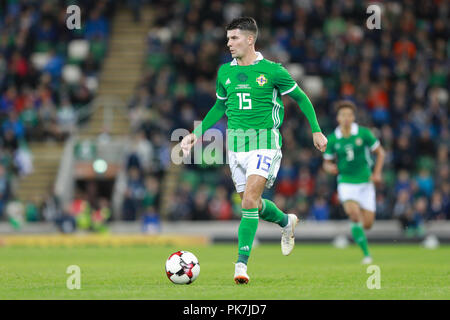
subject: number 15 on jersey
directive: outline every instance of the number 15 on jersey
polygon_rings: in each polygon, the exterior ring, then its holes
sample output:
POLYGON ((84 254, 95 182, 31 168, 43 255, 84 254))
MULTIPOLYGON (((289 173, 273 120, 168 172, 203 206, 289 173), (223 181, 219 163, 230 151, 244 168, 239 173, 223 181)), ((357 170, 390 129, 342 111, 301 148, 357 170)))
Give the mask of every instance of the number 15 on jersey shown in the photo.
POLYGON ((236 94, 239 98, 239 109, 252 109, 252 105, 250 95, 250 93, 236 93, 236 94))

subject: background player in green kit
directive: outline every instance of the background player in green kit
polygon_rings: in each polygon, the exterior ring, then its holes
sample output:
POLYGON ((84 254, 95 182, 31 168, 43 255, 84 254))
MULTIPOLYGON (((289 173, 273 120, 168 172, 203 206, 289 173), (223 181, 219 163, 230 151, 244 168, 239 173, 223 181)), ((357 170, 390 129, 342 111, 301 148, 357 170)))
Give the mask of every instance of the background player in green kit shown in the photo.
POLYGON ((362 249, 364 256, 362 264, 372 264, 372 258, 369 251, 368 244, 364 229, 370 229, 373 224, 375 216, 375 185, 381 182, 381 174, 384 161, 385 153, 378 139, 376 139, 369 129, 355 123, 355 116, 356 106, 350 101, 341 101, 336 104, 337 120, 339 125, 332 134, 328 136, 328 145, 324 155, 324 169, 329 173, 337 176, 339 199, 351 221, 351 231, 353 239, 362 249), (371 171, 372 161, 370 152, 375 152, 376 160, 373 172, 371 171))
POLYGON ((234 60, 219 67, 216 86, 216 102, 198 127, 181 141, 181 147, 185 155, 189 154, 191 148, 199 137, 225 114, 229 120, 227 133, 229 165, 235 186, 242 200, 242 216, 238 232, 238 258, 235 268, 234 279, 236 283, 248 283, 247 265, 258 224, 259 218, 282 226, 281 248, 284 255, 290 254, 294 246, 294 229, 298 222, 296 214, 285 214, 270 200, 261 198, 264 188, 272 186, 280 166, 282 141, 279 129, 284 119, 284 108, 281 96, 287 94, 296 101, 307 118, 313 133, 313 142, 316 148, 322 152, 326 151, 327 139, 321 132, 314 109, 309 99, 292 78, 284 67, 277 63, 264 59, 261 53, 255 51, 255 43, 259 32, 254 18, 242 17, 233 20, 227 27, 227 44, 234 60))

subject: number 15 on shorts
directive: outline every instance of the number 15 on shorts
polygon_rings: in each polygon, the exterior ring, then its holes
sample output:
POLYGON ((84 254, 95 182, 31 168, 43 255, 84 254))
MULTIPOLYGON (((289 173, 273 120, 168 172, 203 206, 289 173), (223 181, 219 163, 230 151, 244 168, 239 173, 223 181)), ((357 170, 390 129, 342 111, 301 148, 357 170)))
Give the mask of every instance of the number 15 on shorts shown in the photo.
POLYGON ((260 154, 257 154, 258 160, 257 166, 256 169, 260 169, 264 171, 269 172, 269 170, 271 163, 272 158, 268 156, 264 156, 260 154))

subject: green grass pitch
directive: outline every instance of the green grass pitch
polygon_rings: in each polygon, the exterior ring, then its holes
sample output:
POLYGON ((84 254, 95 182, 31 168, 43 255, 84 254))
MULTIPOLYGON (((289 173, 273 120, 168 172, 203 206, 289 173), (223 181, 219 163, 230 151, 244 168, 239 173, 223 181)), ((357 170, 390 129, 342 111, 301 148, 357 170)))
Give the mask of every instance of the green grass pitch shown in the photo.
POLYGON ((418 245, 370 245, 375 264, 381 268, 381 289, 368 289, 366 283, 369 276, 366 266, 361 265, 361 252, 355 245, 344 249, 336 249, 330 245, 306 244, 298 243, 290 256, 282 256, 279 244, 263 244, 253 249, 248 271, 251 278, 249 285, 236 285, 233 280, 237 246, 229 244, 192 247, 152 246, 105 247, 75 247, 71 248, 57 247, 37 248, 27 247, 0 247, 0 299, 162 299, 166 300, 181 299, 233 300, 238 299, 287 299, 291 300, 304 299, 450 299, 450 246, 442 246, 434 250, 428 250, 418 245), (199 278, 191 285, 174 285, 166 278, 164 267, 166 258, 176 250, 189 250, 199 258, 201 269, 199 278), (65 271, 69 265, 78 265, 81 270, 81 290, 68 290, 65 283, 70 275, 65 271))

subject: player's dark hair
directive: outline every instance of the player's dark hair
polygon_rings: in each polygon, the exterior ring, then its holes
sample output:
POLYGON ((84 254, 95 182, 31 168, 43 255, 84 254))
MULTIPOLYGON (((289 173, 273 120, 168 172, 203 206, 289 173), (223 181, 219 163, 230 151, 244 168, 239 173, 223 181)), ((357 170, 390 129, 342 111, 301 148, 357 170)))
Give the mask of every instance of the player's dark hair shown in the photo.
POLYGON ((352 110, 355 115, 356 113, 356 106, 352 101, 348 100, 342 100, 335 103, 335 113, 337 114, 340 110, 344 108, 348 108, 352 110))
POLYGON ((250 17, 240 17, 234 19, 227 25, 226 30, 227 31, 231 30, 238 29, 245 31, 248 31, 254 34, 256 39, 258 35, 258 29, 257 24, 254 18, 250 17))

